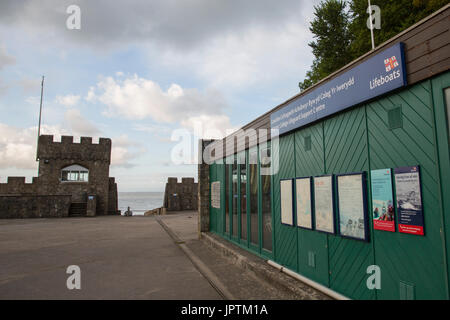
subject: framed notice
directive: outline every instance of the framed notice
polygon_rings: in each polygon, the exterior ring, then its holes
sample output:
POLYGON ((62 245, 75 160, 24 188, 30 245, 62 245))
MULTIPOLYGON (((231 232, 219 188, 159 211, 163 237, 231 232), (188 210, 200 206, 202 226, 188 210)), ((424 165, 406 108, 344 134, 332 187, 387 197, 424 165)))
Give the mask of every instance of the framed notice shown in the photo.
POLYGON ((395 213, 393 201, 392 176, 391 168, 387 169, 371 170, 371 185, 372 205, 373 221, 374 229, 392 232, 395 232, 395 213))
POLYGON ((367 241, 368 239, 367 214, 367 210, 365 188, 366 176, 365 171, 361 173, 356 173, 337 175, 338 205, 339 228, 340 236, 367 241))
POLYGON ((420 177, 419 166, 413 166, 409 167, 403 167, 394 169, 395 185, 397 205, 398 225, 399 232, 420 235, 424 235, 424 224, 420 177))
POLYGON ((280 190, 281 210, 281 223, 287 225, 293 225, 293 195, 292 179, 286 180, 280 180, 280 190))
POLYGON ((312 216, 312 208, 311 185, 312 179, 309 177, 306 178, 298 178, 294 181, 296 181, 296 202, 297 226, 303 228, 309 229, 313 229, 312 216))
POLYGON ((334 207, 333 186, 333 178, 330 174, 326 176, 314 177, 314 186, 315 226, 316 230, 328 233, 335 233, 334 207))
POLYGON ((216 181, 211 183, 211 207, 218 209, 220 209, 220 181, 216 181))

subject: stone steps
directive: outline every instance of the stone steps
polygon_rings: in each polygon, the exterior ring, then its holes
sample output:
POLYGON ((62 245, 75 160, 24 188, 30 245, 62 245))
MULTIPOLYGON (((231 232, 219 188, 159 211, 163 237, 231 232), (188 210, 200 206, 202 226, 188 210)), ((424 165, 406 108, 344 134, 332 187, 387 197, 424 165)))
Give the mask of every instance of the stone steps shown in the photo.
POLYGON ((70 209, 69 212, 69 216, 86 216, 87 210, 87 203, 71 203, 70 209))

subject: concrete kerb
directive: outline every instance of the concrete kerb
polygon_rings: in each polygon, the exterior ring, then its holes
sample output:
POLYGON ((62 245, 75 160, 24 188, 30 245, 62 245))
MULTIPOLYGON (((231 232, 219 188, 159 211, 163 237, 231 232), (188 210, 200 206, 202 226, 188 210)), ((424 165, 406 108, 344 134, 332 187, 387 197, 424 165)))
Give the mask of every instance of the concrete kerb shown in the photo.
POLYGON ((161 226, 169 235, 180 248, 186 255, 197 269, 205 278, 218 293, 226 300, 237 300, 235 296, 231 293, 217 276, 186 246, 185 242, 178 237, 158 216, 156 219, 161 226))
POLYGON ((206 233, 202 232, 202 240, 204 241, 213 248, 220 251, 223 255, 233 260, 235 264, 254 273, 255 276, 266 281, 274 287, 278 289, 287 292, 292 295, 297 299, 302 300, 309 300, 313 299, 322 300, 332 299, 331 297, 320 291, 289 275, 284 273, 278 269, 266 263, 266 261, 256 256, 252 257, 246 255, 246 253, 240 253, 242 249, 230 243, 223 243, 224 241, 215 235, 210 233, 206 233))

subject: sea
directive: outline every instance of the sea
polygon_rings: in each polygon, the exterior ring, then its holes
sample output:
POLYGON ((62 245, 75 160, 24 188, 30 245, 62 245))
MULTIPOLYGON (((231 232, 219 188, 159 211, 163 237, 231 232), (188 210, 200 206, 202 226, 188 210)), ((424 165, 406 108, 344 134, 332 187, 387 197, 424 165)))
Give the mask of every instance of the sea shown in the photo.
POLYGON ((146 211, 157 208, 162 207, 163 205, 164 192, 118 192, 118 205, 119 209, 123 215, 129 206, 134 215, 143 215, 146 211))

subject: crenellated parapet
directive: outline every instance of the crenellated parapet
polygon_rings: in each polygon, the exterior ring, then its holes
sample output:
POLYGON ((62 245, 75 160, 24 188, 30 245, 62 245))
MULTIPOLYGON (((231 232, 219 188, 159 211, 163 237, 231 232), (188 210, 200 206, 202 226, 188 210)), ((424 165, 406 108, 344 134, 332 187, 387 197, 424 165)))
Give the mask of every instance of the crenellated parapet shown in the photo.
POLYGON ((97 161, 106 161, 109 165, 111 158, 111 151, 112 143, 110 138, 100 138, 98 144, 92 143, 92 137, 81 137, 80 143, 74 143, 73 136, 61 136, 61 142, 55 141, 53 135, 42 135, 39 137, 38 148, 38 158, 41 160, 47 160, 56 159, 63 160, 68 159, 72 160, 97 161))
POLYGON ((188 177, 190 178, 184 177, 181 180, 181 184, 176 177, 169 177, 166 185, 164 197, 164 208, 170 211, 197 210, 198 204, 198 183, 195 183, 194 178, 188 177))
POLYGON ((40 181, 38 177, 33 177, 32 183, 26 183, 26 177, 7 177, 7 183, 0 181, 0 195, 23 194, 35 194, 38 192, 40 184, 39 183, 40 181))

